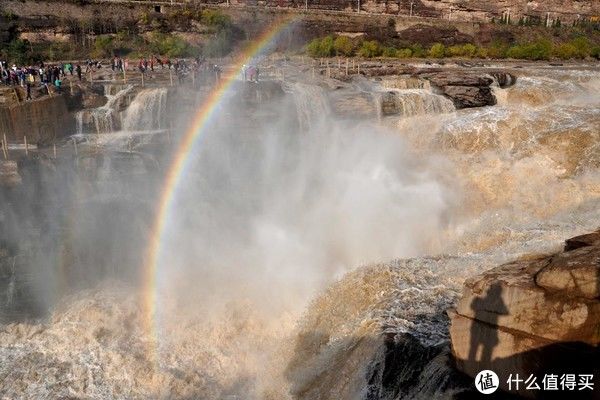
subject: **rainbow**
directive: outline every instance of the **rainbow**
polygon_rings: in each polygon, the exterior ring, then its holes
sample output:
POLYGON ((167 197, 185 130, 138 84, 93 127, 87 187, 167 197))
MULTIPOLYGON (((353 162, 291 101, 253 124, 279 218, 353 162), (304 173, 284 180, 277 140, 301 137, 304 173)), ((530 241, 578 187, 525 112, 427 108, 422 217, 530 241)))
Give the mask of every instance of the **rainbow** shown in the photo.
MULTIPOLYGON (((150 347, 155 351, 158 340, 156 315, 157 311, 157 278, 163 233, 168 223, 172 205, 186 167, 188 159, 198 138, 202 136, 215 111, 241 70, 242 66, 268 48, 278 37, 282 32, 298 19, 297 17, 287 17, 279 20, 274 23, 246 47, 235 59, 233 71, 230 75, 222 78, 220 82, 216 85, 198 110, 186 132, 179 143, 176 153, 166 175, 159 200, 157 213, 151 229, 145 262, 142 272, 142 303, 145 328, 152 342, 150 347)), ((158 354, 153 354, 152 358, 156 359, 158 354)))

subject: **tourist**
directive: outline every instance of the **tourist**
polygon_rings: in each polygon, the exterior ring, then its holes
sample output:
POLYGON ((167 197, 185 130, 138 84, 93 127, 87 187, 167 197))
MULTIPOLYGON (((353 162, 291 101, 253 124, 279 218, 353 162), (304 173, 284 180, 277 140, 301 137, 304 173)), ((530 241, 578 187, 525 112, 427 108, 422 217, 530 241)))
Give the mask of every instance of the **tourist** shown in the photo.
POLYGON ((26 85, 26 94, 27 92, 26 100, 32 100, 31 91, 31 83, 28 79, 26 85))
POLYGON ((79 80, 80 82, 82 79, 82 69, 80 65, 78 64, 77 64, 75 69, 79 80))
POLYGON ((61 94, 62 92, 62 81, 58 76, 57 78, 54 82, 54 84, 56 88, 58 93, 61 94))

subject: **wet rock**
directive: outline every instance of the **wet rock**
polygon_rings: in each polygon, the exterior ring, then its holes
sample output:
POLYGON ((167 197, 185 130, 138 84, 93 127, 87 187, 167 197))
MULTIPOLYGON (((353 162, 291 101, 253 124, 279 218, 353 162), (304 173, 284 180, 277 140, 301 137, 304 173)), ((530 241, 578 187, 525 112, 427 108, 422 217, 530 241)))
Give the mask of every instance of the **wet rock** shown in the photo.
POLYGON ((600 232, 593 232, 593 233, 582 235, 566 240, 565 243, 564 251, 567 252, 583 247, 592 246, 600 246, 600 232))
POLYGON ((335 114, 343 118, 355 119, 372 118, 377 116, 377 111, 373 97, 370 93, 353 91, 351 90, 340 90, 329 93, 329 97, 332 110, 335 114))
POLYGON ((13 186, 17 185, 21 183, 21 177, 18 170, 18 166, 16 161, 4 160, 0 162, 0 186, 13 186))
POLYGON ((494 96, 490 87, 460 86, 444 86, 442 89, 442 93, 451 99, 454 102, 456 109, 488 106, 495 105, 497 102, 495 96, 494 96))
POLYGON ((494 79, 490 76, 486 74, 471 74, 447 72, 428 75, 423 75, 423 78, 427 79, 434 85, 438 87, 453 86, 473 86, 478 87, 485 86, 489 86, 493 83, 494 79))
MULTIPOLYGON (((483 369, 492 369, 500 376, 501 388, 508 390, 506 380, 509 374, 517 374, 526 378, 533 374, 542 379, 545 373, 574 373, 599 374, 598 362, 600 339, 600 231, 570 239, 566 243, 565 250, 559 253, 520 260, 494 268, 479 276, 466 281, 462 297, 454 310, 450 310, 452 349, 459 369, 469 375, 474 376, 483 369)), ((544 392, 526 391, 520 390, 519 394, 531 397, 542 396, 544 392)))
POLYGON ((464 108, 490 106, 495 105, 497 101, 491 88, 492 83, 502 87, 512 86, 516 81, 516 77, 504 71, 481 72, 475 71, 470 72, 438 71, 433 73, 421 73, 420 77, 429 81, 432 86, 439 89, 444 95, 453 101, 457 109, 464 108))

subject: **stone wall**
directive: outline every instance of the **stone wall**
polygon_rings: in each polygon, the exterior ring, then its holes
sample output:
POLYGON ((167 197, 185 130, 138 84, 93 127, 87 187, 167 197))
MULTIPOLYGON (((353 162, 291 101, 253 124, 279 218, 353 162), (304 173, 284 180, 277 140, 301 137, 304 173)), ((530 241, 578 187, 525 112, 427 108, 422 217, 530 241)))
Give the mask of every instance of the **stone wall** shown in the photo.
POLYGON ((74 121, 72 116, 68 111, 66 102, 64 96, 53 96, 3 107, 0 107, 0 137, 5 134, 9 142, 15 142, 22 143, 25 135, 29 143, 34 144, 45 144, 50 142, 55 139, 63 137, 72 132, 74 121))

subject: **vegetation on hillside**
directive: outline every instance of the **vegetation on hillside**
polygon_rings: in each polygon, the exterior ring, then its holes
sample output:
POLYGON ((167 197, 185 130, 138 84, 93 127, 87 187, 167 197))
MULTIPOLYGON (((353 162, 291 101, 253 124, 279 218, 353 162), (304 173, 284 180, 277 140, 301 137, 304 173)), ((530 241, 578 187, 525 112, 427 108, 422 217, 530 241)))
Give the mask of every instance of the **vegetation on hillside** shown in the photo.
POLYGON ((441 43, 435 43, 427 49, 418 44, 397 48, 393 46, 385 46, 376 40, 354 39, 343 36, 329 36, 314 39, 306 45, 305 50, 311 57, 354 56, 369 58, 379 57, 396 58, 408 58, 415 57, 444 58, 448 57, 463 58, 489 58, 502 59, 507 58, 533 60, 549 60, 553 58, 564 59, 584 59, 588 57, 600 58, 600 45, 595 45, 585 36, 578 36, 570 40, 558 43, 554 43, 545 38, 537 39, 522 43, 508 43, 497 40, 485 46, 479 46, 469 43, 447 46, 441 43))
POLYGON ((63 41, 32 43, 14 36, 0 47, 0 58, 21 65, 35 63, 42 60, 62 60, 91 58, 109 58, 116 55, 131 58, 146 57, 153 55, 175 58, 203 55, 207 57, 222 57, 230 53, 238 42, 244 38, 244 32, 234 24, 229 16, 218 10, 205 9, 197 10, 182 8, 171 14, 147 13, 141 15, 139 19, 128 23, 110 23, 98 20, 64 21, 64 25, 71 28, 71 40, 63 41), (199 24, 206 40, 201 43, 192 43, 182 34, 173 33, 173 27, 189 28, 193 24, 199 24))

